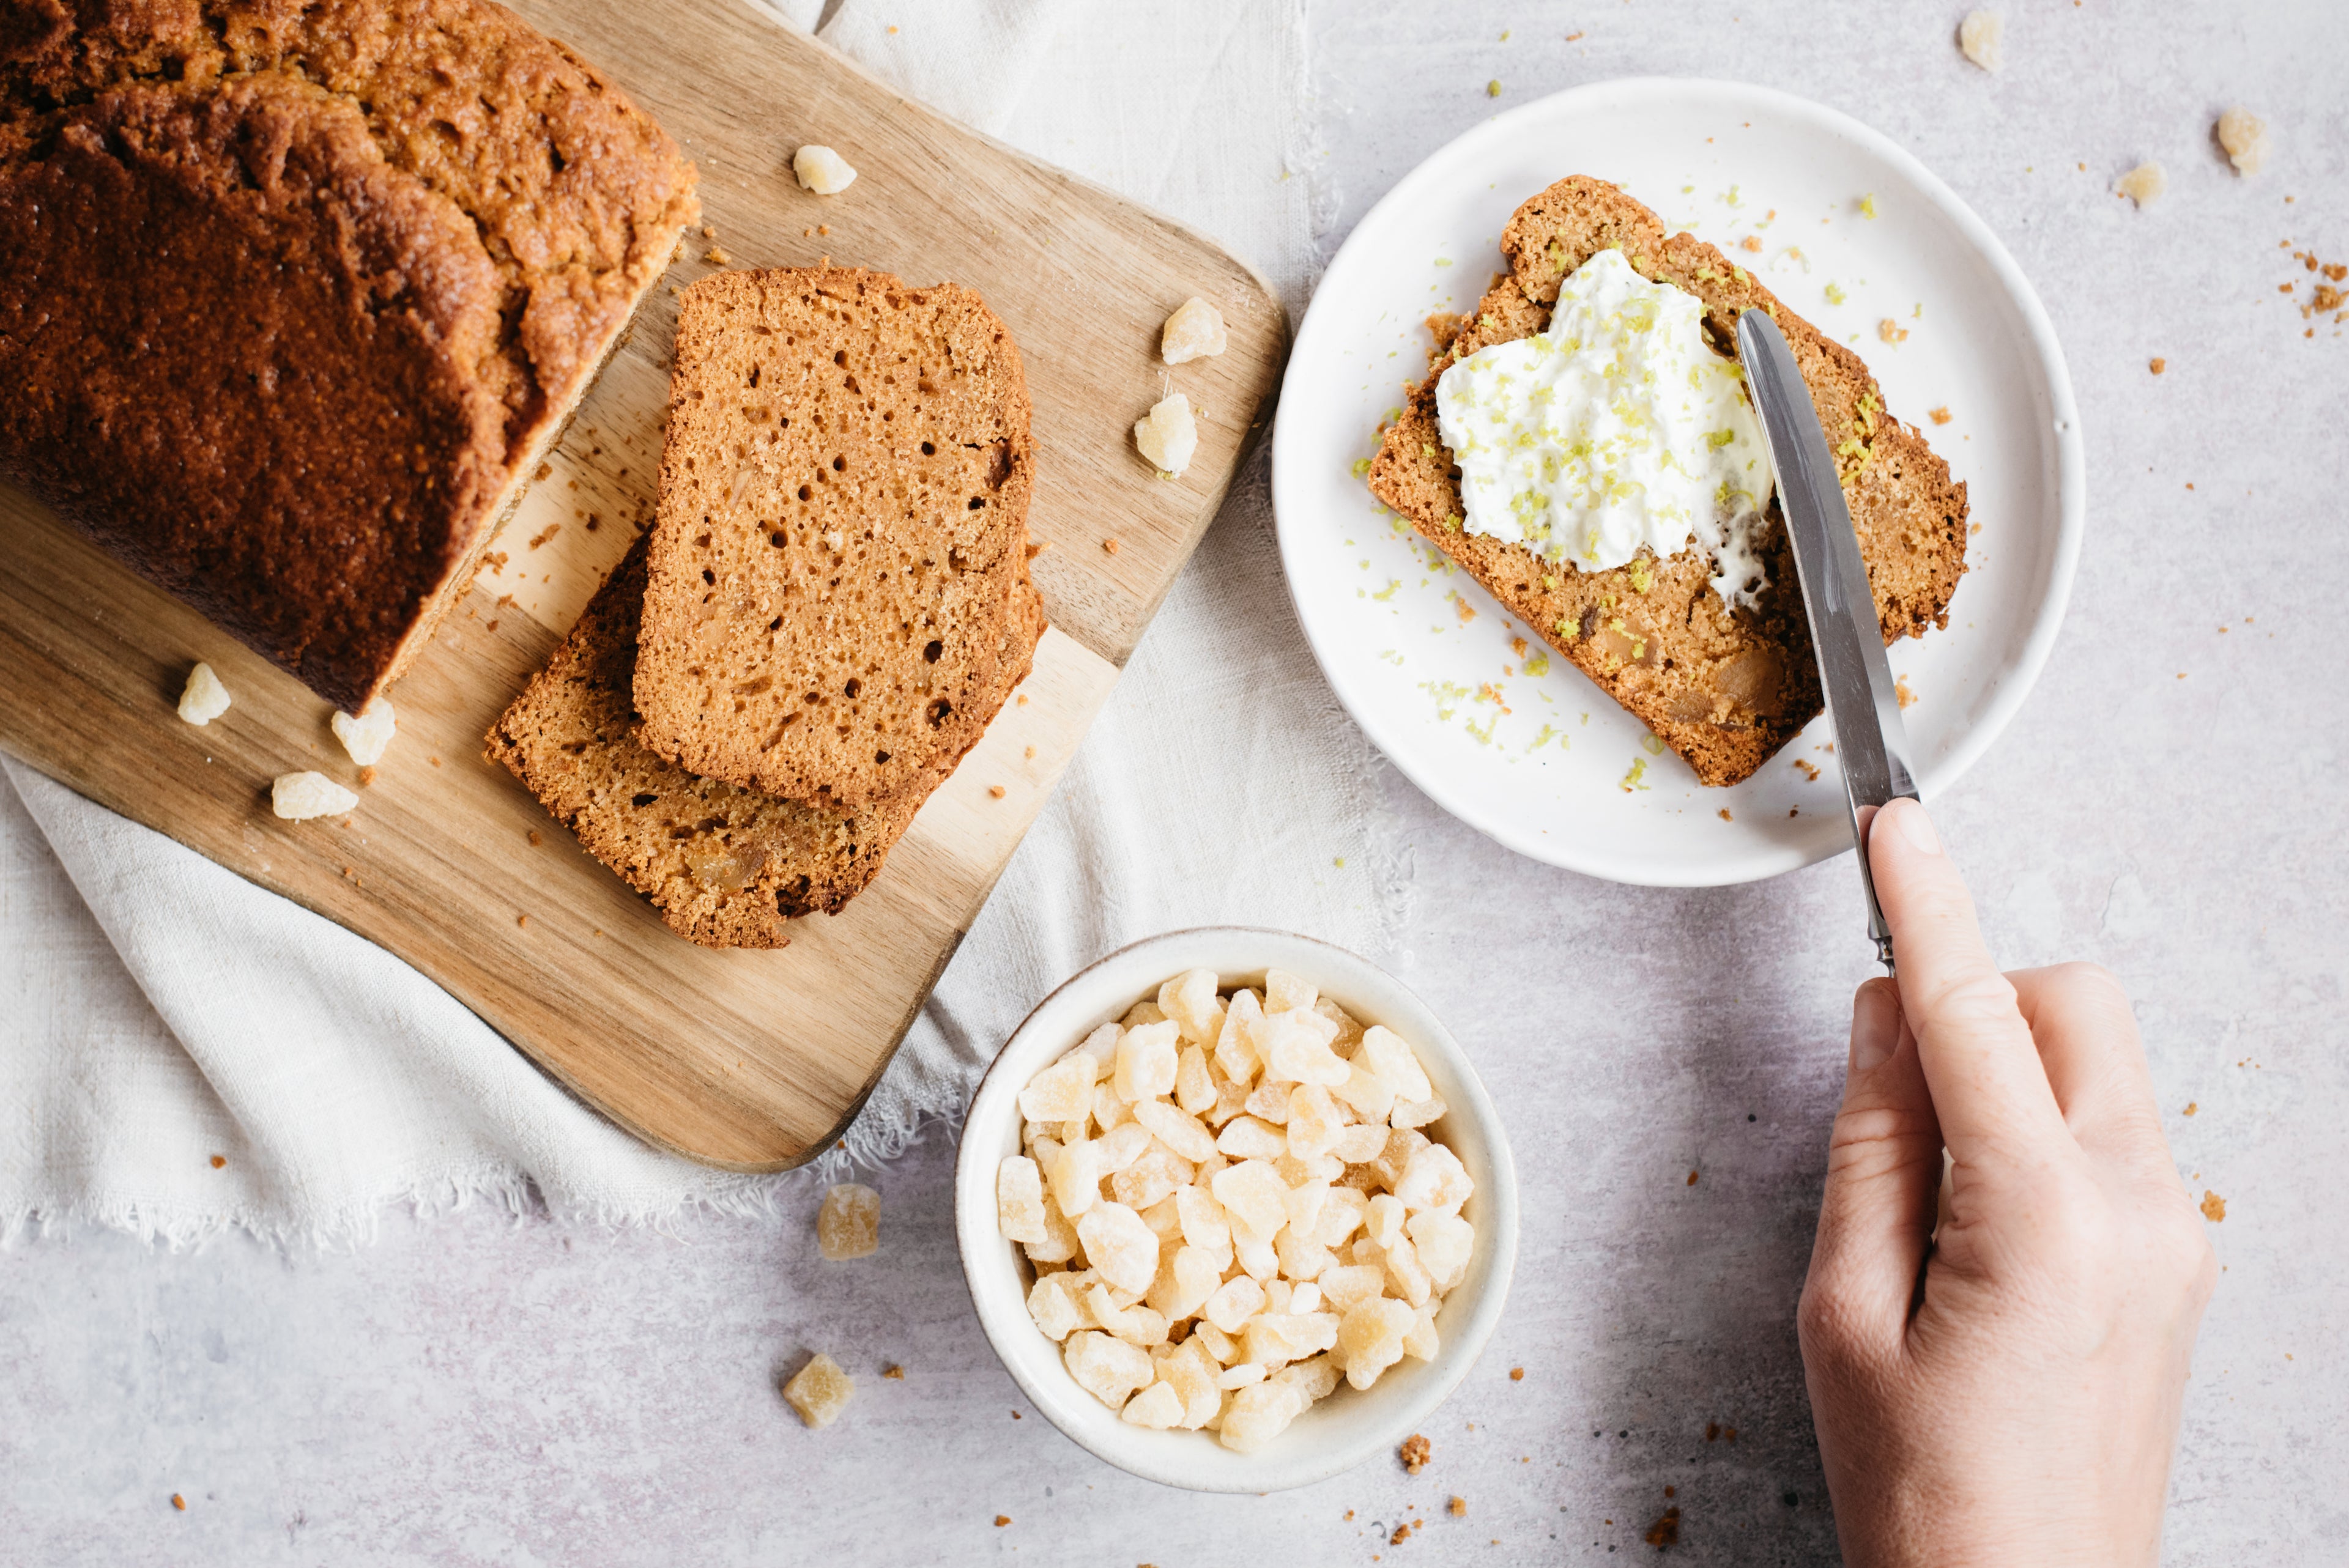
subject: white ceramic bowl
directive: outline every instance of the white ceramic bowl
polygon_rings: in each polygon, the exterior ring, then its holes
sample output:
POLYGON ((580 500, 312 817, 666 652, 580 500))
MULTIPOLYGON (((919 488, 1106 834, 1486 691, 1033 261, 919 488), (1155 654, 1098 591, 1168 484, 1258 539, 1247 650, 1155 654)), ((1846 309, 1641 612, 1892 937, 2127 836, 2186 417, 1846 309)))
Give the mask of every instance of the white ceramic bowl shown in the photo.
POLYGON ((1517 1189, 1507 1140, 1495 1109, 1458 1043, 1417 995, 1373 965, 1342 949, 1297 934, 1240 927, 1209 927, 1169 933, 1133 944, 1077 974, 1035 1008, 997 1057, 968 1111, 957 1172, 957 1229, 967 1280, 981 1325, 1005 1365, 1030 1401, 1072 1439, 1111 1464, 1161 1483, 1199 1491, 1261 1493, 1323 1480, 1396 1446, 1423 1425, 1473 1367, 1500 1316, 1514 1270, 1518 1232, 1517 1189), (1465 1277, 1445 1299, 1437 1319, 1442 1346, 1433 1362, 1405 1358, 1365 1392, 1344 1386, 1304 1413, 1280 1437, 1251 1455, 1227 1450, 1207 1431, 1154 1430, 1128 1424, 1071 1378, 1057 1345, 1037 1329, 1025 1306, 1033 1274, 1019 1249, 999 1232, 995 1179, 1000 1161, 1019 1151, 1019 1091, 1031 1077, 1103 1022, 1115 1020, 1175 975, 1202 967, 1215 970, 1223 985, 1258 983, 1270 966, 1296 973, 1365 1024, 1384 1024, 1413 1046, 1448 1114, 1425 1130, 1461 1158, 1477 1190, 1462 1212, 1476 1227, 1476 1248, 1465 1277))

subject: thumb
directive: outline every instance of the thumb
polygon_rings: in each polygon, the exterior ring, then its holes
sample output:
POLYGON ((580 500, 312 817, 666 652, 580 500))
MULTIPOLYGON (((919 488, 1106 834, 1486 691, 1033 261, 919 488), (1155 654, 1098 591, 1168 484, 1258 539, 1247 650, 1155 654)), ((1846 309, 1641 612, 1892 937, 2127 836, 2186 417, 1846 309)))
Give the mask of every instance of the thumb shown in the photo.
POLYGON ((1856 995, 1846 1093, 1834 1122, 1823 1202, 1806 1288, 1805 1322, 1827 1329, 1842 1342, 1881 1347, 1899 1342, 1930 1238, 1941 1168, 1941 1137, 1913 1036, 1901 1014, 1899 992, 1889 979, 1864 983, 1856 995))

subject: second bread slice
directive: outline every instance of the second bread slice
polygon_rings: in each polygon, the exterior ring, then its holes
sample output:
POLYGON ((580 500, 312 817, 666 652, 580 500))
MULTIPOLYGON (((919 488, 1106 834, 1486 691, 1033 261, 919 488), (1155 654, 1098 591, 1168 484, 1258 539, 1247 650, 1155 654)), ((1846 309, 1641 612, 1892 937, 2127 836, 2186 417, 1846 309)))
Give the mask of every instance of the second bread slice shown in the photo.
POLYGON ((684 294, 635 690, 646 745, 693 772, 810 804, 858 809, 922 792, 983 733, 1009 686, 998 668, 1008 654, 1024 665, 1035 638, 1021 638, 1033 465, 1025 374, 1009 331, 973 292, 950 284, 912 289, 890 275, 842 268, 717 273, 684 294))

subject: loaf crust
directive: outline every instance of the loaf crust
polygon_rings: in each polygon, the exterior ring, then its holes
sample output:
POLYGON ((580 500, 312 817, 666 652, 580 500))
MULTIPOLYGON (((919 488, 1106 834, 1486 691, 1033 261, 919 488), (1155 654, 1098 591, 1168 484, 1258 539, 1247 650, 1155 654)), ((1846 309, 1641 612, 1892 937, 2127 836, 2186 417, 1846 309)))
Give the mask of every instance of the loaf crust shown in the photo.
POLYGON ((1806 323, 1732 260, 1687 233, 1668 236, 1651 211, 1607 182, 1576 175, 1549 187, 1519 207, 1501 239, 1510 267, 1431 357, 1431 371, 1386 432, 1369 475, 1370 489, 1688 762, 1704 785, 1727 786, 1749 777, 1822 709, 1823 702, 1797 577, 1775 497, 1758 548, 1768 579, 1755 607, 1727 610, 1711 586, 1712 559, 1695 545, 1660 561, 1647 549, 1624 567, 1590 573, 1546 559, 1526 546, 1465 531, 1456 469, 1440 434, 1434 393, 1444 368, 1485 346, 1543 331, 1565 276, 1604 248, 1618 248, 1642 276, 1684 289, 1703 304, 1705 333, 1715 350, 1736 358, 1735 320, 1745 308, 1768 309, 1789 343, 1837 461, 1887 644, 1946 624, 1949 602, 1965 568, 1967 493, 1918 432, 1884 410, 1882 394, 1859 357, 1806 323))
POLYGON ((693 772, 810 803, 862 808, 924 793, 980 737, 1009 689, 1000 665, 1027 665, 1042 625, 1027 626, 1030 503, 1034 460, 1025 377, 1010 333, 975 294, 949 284, 915 289, 883 273, 828 268, 724 273, 699 281, 683 294, 636 696, 648 746, 693 772))
POLYGON ((487 0, 271 0, 267 3, 9 0, 0 5, 0 467, 130 564, 353 712, 405 666, 470 577, 482 546, 663 269, 694 206, 694 171, 667 137, 598 72, 487 0))

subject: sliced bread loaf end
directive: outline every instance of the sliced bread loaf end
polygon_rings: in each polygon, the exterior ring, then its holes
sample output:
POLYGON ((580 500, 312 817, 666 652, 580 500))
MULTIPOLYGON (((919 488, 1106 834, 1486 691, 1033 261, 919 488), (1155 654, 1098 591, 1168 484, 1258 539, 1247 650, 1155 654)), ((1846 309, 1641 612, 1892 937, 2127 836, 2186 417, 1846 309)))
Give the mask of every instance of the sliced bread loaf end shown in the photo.
POLYGON ((845 268, 717 273, 683 294, 636 692, 647 745, 693 772, 808 803, 855 809, 924 795, 982 733, 1012 685, 999 666, 1017 640, 1029 555, 1026 517, 1034 479, 1029 400, 1019 355, 1008 330, 974 293, 951 284, 912 289, 890 275, 845 268))

